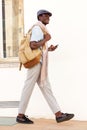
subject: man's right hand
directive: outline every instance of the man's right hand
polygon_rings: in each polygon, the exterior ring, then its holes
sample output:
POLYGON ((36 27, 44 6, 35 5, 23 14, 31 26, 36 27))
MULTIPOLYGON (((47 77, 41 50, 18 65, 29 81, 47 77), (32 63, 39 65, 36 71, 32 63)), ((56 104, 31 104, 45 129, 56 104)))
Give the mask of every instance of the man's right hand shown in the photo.
POLYGON ((51 35, 47 33, 47 34, 44 35, 44 39, 46 42, 50 40, 51 39, 51 35))

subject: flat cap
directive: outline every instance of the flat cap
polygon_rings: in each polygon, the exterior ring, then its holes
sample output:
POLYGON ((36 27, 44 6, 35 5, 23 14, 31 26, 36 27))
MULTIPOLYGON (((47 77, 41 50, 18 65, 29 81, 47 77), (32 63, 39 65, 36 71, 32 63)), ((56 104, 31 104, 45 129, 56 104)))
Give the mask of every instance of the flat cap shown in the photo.
POLYGON ((42 14, 49 14, 47 15, 52 16, 52 13, 46 10, 42 10, 44 9, 40 10, 37 12, 37 17, 42 14))

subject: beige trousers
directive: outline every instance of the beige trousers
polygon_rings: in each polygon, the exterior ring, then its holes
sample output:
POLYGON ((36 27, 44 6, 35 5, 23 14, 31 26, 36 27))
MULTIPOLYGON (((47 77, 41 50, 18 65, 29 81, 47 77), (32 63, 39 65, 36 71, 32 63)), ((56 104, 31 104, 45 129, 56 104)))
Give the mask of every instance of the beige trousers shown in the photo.
POLYGON ((41 65, 40 63, 36 65, 32 68, 27 70, 27 75, 24 86, 22 93, 20 102, 19 106, 19 110, 18 113, 25 114, 26 109, 29 101, 30 99, 31 94, 32 94, 33 89, 35 85, 35 83, 37 83, 42 93, 45 98, 51 109, 54 114, 59 111, 60 111, 60 108, 54 96, 53 95, 50 84, 48 79, 47 77, 46 82, 44 86, 42 87, 41 87, 38 79, 39 79, 41 69, 41 65))

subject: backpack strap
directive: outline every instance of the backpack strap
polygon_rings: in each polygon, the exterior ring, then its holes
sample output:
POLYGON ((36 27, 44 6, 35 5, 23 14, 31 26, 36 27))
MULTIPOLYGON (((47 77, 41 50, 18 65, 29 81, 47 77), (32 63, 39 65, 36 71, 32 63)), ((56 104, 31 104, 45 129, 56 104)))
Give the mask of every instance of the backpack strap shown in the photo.
POLYGON ((20 61, 19 70, 20 71, 21 71, 22 63, 20 61))

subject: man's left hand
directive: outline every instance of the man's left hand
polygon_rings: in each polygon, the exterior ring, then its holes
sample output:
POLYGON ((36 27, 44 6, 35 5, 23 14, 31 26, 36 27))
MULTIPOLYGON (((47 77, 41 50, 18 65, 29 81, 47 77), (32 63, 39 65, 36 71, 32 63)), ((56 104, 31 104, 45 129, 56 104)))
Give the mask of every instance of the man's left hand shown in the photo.
POLYGON ((50 45, 50 48, 49 46, 48 51, 54 51, 58 46, 59 45, 53 46, 55 45, 50 45))

